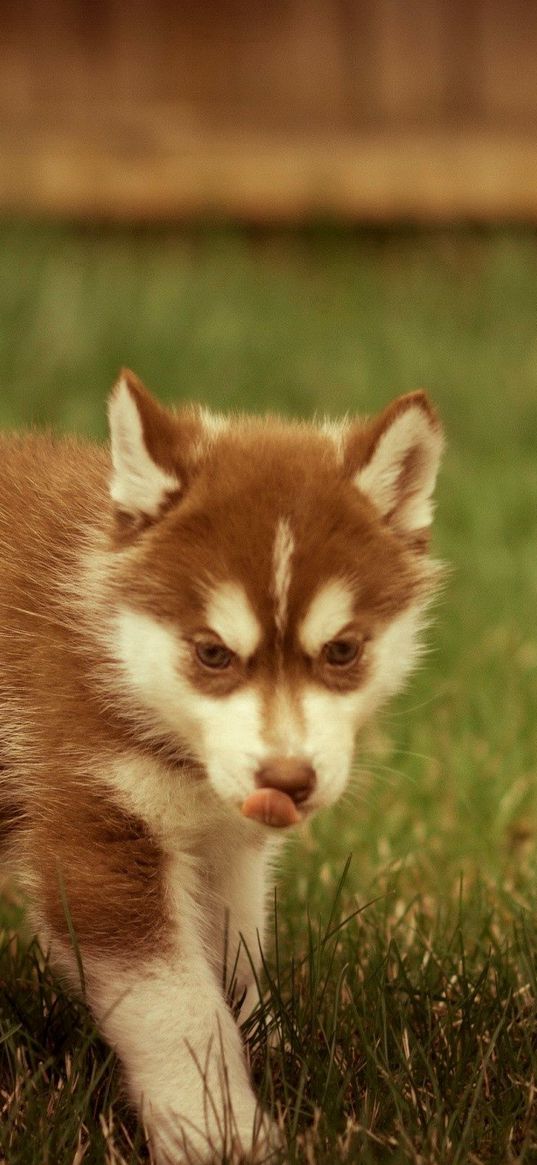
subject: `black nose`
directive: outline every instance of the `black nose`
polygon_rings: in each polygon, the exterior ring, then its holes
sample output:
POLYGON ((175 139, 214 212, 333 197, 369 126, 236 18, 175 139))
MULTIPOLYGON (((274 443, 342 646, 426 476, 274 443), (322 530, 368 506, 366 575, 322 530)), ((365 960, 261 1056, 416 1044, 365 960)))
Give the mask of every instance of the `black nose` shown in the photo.
POLYGON ((282 757, 277 757, 266 763, 259 769, 255 776, 256 784, 260 787, 274 788, 287 793, 296 804, 300 804, 306 801, 315 787, 316 779, 315 771, 310 764, 301 759, 282 757))

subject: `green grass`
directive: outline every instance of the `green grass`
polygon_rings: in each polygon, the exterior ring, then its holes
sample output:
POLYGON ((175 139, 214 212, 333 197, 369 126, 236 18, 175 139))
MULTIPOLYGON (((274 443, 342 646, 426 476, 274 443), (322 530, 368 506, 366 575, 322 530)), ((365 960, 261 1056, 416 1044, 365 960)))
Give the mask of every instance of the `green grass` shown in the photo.
MULTIPOLYGON (((268 1048, 263 1022, 250 1028, 251 1058, 258 1087, 280 1116, 293 1165, 340 1161, 413 1165, 501 1165, 537 1161, 537 859, 537 241, 525 233, 348 236, 334 231, 261 237, 201 230, 188 236, 0 225, 0 420, 6 425, 37 423, 104 436, 104 397, 120 363, 130 363, 164 399, 200 399, 219 408, 276 409, 296 414, 374 411, 396 394, 425 384, 444 418, 450 444, 439 489, 435 548, 454 568, 430 635, 431 652, 403 697, 389 707, 362 741, 353 794, 289 845, 278 888, 277 938, 267 956, 267 997, 279 1024, 268 1048)), ((145 1159, 139 1130, 121 1100, 118 1074, 83 1008, 65 997, 36 953, 19 939, 20 909, 7 895, 0 930, 0 1154, 9 1165, 132 1165, 145 1159)))

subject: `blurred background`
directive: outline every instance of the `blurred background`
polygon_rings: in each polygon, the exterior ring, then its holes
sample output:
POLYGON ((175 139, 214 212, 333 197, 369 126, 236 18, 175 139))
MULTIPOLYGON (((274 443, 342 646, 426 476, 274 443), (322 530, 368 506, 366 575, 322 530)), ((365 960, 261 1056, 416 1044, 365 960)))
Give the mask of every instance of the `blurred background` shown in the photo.
POLYGON ((30 0, 0 4, 0 415, 3 425, 46 424, 104 438, 106 394, 121 364, 131 365, 164 400, 198 399, 218 408, 276 409, 298 415, 374 412, 397 394, 425 385, 446 423, 449 450, 439 490, 436 550, 455 566, 431 641, 435 650, 406 697, 380 722, 370 765, 362 764, 360 809, 317 826, 327 853, 359 851, 357 875, 362 884, 381 864, 413 857, 431 884, 448 869, 485 869, 513 885, 534 854, 537 775, 537 245, 537 6, 529 0, 224 0, 190 4, 146 0, 30 0))
POLYGON ((537 12, 531 0, 271 0, 206 0, 198 4, 156 0, 31 0, 23 4, 2 3, 0 204, 11 211, 143 221, 217 214, 255 222, 295 221, 328 215, 359 221, 537 219, 537 12))

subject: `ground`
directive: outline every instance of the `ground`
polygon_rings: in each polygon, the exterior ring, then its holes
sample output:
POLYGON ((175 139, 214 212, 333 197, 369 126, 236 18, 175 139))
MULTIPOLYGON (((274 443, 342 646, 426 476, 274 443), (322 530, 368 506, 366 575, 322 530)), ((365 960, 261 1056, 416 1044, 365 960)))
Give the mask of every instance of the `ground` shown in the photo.
MULTIPOLYGON (((446 425, 449 449, 439 487, 434 550, 453 567, 429 634, 430 651, 404 695, 388 707, 360 744, 353 793, 291 843, 279 877, 275 923, 267 964, 267 995, 281 1032, 268 1049, 263 1022, 250 1027, 250 1054, 258 1088, 280 1117, 291 1163, 359 1162, 363 1165, 502 1165, 537 1161, 537 925, 537 242, 528 231, 347 234, 325 226, 304 234, 254 235, 203 227, 184 235, 12 224, 0 225, 0 421, 7 426, 43 424, 104 437, 104 397, 120 365, 127 362, 166 400, 199 399, 220 409, 274 409, 295 415, 368 413, 414 387, 426 386, 446 425)), ((146 1159, 141 1134, 121 1102, 117 1072, 83 1008, 66 998, 35 953, 19 940, 20 907, 9 890, 0 909, 0 1159, 11 1165, 133 1165, 146 1159)))

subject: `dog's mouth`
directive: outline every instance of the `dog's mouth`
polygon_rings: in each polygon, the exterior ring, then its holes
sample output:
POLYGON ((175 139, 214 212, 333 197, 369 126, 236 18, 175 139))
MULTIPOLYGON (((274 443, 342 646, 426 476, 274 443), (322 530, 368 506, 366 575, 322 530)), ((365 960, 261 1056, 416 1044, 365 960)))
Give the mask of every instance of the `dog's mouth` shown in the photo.
POLYGON ((242 804, 241 811, 244 816, 250 819, 274 828, 288 827, 297 824, 302 820, 302 816, 291 796, 281 790, 269 787, 263 787, 250 794, 242 804))

